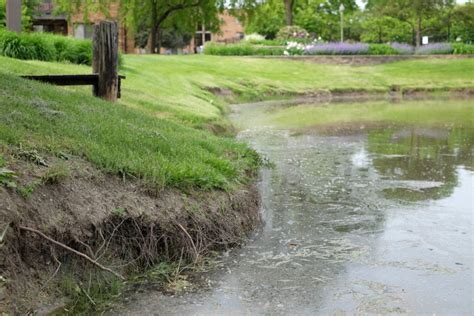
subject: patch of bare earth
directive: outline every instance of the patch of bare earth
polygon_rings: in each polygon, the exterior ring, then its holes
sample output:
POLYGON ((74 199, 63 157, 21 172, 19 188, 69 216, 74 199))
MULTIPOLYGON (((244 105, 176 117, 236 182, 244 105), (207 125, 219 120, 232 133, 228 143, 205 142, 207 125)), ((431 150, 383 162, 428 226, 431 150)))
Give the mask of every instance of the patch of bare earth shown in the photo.
POLYGON ((54 157, 46 157, 46 166, 11 153, 6 153, 7 167, 16 173, 16 188, 0 187, 0 234, 4 233, 0 246, 0 312, 24 313, 52 300, 51 288, 47 286, 64 266, 74 261, 74 267, 95 266, 107 273, 126 277, 132 271, 144 271, 163 260, 183 259, 197 260, 211 250, 217 250, 240 244, 260 222, 258 192, 252 184, 233 192, 215 191, 208 192, 190 191, 185 193, 176 189, 169 189, 158 192, 150 192, 139 179, 122 178, 104 173, 82 159, 71 157, 67 160, 54 157), (58 165, 67 172, 60 177, 53 177, 51 170, 57 170, 58 165))

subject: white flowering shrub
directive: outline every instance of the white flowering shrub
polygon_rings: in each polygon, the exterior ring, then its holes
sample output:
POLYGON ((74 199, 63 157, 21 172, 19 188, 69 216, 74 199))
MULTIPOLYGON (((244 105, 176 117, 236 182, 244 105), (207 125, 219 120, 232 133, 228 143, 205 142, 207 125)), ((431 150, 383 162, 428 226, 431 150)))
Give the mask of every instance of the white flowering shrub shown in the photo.
POLYGON ((265 40, 265 38, 264 36, 257 33, 251 33, 253 34, 248 34, 244 36, 244 41, 251 43, 257 43, 261 42, 265 40))
POLYGON ((286 48, 283 55, 288 56, 303 55, 305 51, 305 45, 300 43, 294 42, 288 42, 286 48))

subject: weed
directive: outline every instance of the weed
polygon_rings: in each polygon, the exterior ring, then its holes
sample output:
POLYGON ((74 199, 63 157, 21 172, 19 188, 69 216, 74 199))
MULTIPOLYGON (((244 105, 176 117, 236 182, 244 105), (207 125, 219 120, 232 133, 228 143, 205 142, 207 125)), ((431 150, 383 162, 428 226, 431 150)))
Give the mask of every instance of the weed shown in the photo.
POLYGON ((69 177, 70 173, 70 171, 67 166, 63 163, 59 163, 49 168, 41 178, 41 182, 44 184, 56 184, 60 182, 69 177))
POLYGON ((37 180, 35 181, 33 181, 26 185, 17 188, 17 192, 24 198, 26 199, 30 197, 41 184, 41 181, 37 180))
POLYGON ((104 311, 109 306, 112 301, 121 295, 125 284, 117 278, 105 275, 98 271, 91 271, 90 276, 88 281, 79 281, 73 272, 67 272, 60 278, 59 285, 59 291, 69 299, 69 302, 62 312, 56 314, 58 315, 68 314, 81 315, 86 315, 97 314, 104 311))
POLYGON ((17 186, 15 181, 14 181, 16 177, 16 173, 13 171, 7 168, 5 168, 5 164, 6 164, 4 159, 3 156, 0 156, 0 185, 5 186, 9 188, 16 188, 17 186))
POLYGON ((119 217, 123 217, 126 213, 126 209, 124 208, 116 208, 112 210, 112 213, 117 216, 119 217))
POLYGON ((34 149, 30 150, 24 150, 21 145, 16 154, 21 158, 30 162, 43 166, 48 166, 48 165, 43 157, 39 155, 38 151, 34 149))

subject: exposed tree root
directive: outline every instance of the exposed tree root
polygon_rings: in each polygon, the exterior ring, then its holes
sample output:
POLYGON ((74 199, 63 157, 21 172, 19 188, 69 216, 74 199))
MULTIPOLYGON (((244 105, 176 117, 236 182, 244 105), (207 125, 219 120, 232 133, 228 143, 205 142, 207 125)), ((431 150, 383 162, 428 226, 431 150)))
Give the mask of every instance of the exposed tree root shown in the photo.
POLYGON ((68 246, 49 237, 40 231, 32 228, 21 226, 17 227, 21 230, 32 232, 51 242, 52 243, 61 247, 68 251, 73 253, 85 259, 98 267, 103 270, 111 273, 119 278, 123 280, 125 280, 125 278, 120 274, 116 272, 111 269, 104 266, 98 262, 94 260, 87 255, 72 248, 68 246))

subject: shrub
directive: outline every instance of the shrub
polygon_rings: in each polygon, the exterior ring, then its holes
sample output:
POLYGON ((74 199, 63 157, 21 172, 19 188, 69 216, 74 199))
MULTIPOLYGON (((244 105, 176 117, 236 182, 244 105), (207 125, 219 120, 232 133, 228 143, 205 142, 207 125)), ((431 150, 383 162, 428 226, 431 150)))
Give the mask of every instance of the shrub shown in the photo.
POLYGON ((286 26, 282 28, 281 28, 278 33, 277 35, 277 39, 282 40, 304 39, 307 39, 309 36, 308 32, 304 29, 298 26, 286 26))
POLYGON ((92 65, 92 42, 88 40, 74 40, 74 42, 70 43, 67 46, 65 50, 62 54, 62 60, 68 61, 72 63, 79 64, 92 65))
POLYGON ((0 53, 1 55, 13 58, 26 60, 30 59, 34 59, 35 53, 33 50, 33 46, 29 43, 25 41, 25 37, 20 37, 15 33, 7 31, 0 31, 0 53))
POLYGON ((45 33, 26 33, 18 34, 4 30, 0 30, 0 55, 18 59, 29 60, 56 61, 67 61, 72 63, 92 65, 92 42, 88 40, 78 40, 62 36, 45 33))
POLYGON ((397 50, 393 47, 391 45, 385 44, 369 44, 368 53, 370 55, 395 55, 399 54, 398 50, 397 50))
POLYGON ((256 33, 252 33, 252 34, 245 35, 244 40, 245 42, 252 43, 257 43, 265 40, 265 37, 262 35, 256 33))
POLYGON ((327 43, 323 44, 318 44, 310 45, 306 46, 305 50, 305 54, 310 55, 363 55, 368 54, 369 50, 369 45, 362 43, 327 43))
POLYGON ((416 50, 416 54, 424 55, 441 54, 452 54, 453 52, 453 46, 449 43, 433 43, 435 44, 430 44, 422 46, 418 49, 416 50))
POLYGON ((251 45, 247 44, 233 44, 229 45, 213 43, 207 43, 204 48, 204 53, 208 55, 234 56, 238 56, 253 55, 254 49, 251 45))
POLYGON ((245 44, 233 44, 225 45, 227 44, 210 43, 206 43, 204 50, 204 54, 209 55, 232 56, 242 56, 261 55, 259 56, 268 55, 283 55, 284 48, 280 47, 265 47, 253 45, 245 44))
POLYGON ((453 54, 459 54, 457 55, 468 54, 474 54, 474 45, 472 44, 454 43, 456 44, 452 44, 453 50, 453 54))
POLYGON ((56 50, 54 45, 52 41, 48 38, 39 33, 34 33, 32 34, 22 34, 23 41, 28 43, 32 48, 34 57, 31 59, 46 61, 51 61, 56 60, 56 50))
POLYGON ((282 56, 284 53, 285 49, 282 47, 255 47, 254 49, 254 53, 255 55, 268 56, 282 56))
POLYGON ((288 55, 292 56, 297 55, 302 55, 306 52, 305 51, 306 46, 300 43, 294 42, 288 42, 286 49, 284 52, 284 55, 288 55))

